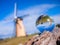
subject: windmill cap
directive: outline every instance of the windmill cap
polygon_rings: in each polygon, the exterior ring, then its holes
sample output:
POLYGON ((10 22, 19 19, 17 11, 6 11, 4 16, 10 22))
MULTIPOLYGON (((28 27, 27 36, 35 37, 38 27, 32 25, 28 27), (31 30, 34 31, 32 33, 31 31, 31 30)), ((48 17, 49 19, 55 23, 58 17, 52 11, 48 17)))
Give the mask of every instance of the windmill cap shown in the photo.
POLYGON ((17 17, 17 19, 23 20, 23 18, 21 17, 17 17))

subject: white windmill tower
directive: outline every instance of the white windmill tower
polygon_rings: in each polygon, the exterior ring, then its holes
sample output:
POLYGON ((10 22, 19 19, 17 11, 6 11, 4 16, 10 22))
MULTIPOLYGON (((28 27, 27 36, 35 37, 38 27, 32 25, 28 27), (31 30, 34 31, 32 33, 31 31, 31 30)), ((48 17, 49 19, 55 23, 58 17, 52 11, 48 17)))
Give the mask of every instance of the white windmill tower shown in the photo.
POLYGON ((25 16, 17 17, 17 4, 15 2, 14 14, 14 18, 16 22, 16 37, 25 36, 26 36, 25 29, 23 23, 23 18, 20 18, 25 16))

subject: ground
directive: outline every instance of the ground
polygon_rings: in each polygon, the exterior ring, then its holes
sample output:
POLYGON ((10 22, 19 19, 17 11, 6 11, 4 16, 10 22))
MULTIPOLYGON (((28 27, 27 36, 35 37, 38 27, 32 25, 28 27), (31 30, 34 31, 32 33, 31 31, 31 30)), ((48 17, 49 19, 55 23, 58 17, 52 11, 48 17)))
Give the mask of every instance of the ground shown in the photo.
POLYGON ((26 41, 27 42, 29 39, 32 39, 30 38, 34 36, 32 35, 30 35, 26 37, 21 37, 15 38, 17 37, 14 38, 2 40, 0 41, 0 45, 19 45, 20 43, 24 45, 26 41))

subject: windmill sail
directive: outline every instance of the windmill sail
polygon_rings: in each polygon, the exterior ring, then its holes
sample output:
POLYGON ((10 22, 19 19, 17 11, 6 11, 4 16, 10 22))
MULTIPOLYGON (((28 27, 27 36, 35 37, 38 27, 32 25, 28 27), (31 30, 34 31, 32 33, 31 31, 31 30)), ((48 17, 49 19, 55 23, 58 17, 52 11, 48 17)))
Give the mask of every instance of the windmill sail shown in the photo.
POLYGON ((14 17, 16 20, 17 16, 17 4, 15 2, 14 13, 14 17))

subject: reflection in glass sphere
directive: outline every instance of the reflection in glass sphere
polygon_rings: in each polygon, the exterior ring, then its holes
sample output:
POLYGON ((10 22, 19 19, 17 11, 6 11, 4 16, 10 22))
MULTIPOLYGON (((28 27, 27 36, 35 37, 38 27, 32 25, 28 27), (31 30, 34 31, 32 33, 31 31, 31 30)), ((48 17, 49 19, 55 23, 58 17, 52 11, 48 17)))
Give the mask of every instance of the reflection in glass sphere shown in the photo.
POLYGON ((46 16, 42 15, 37 19, 36 24, 36 26, 39 30, 41 33, 45 31, 46 29, 46 31, 50 31, 50 32, 54 29, 55 25, 54 22, 49 16, 45 15, 46 16))

